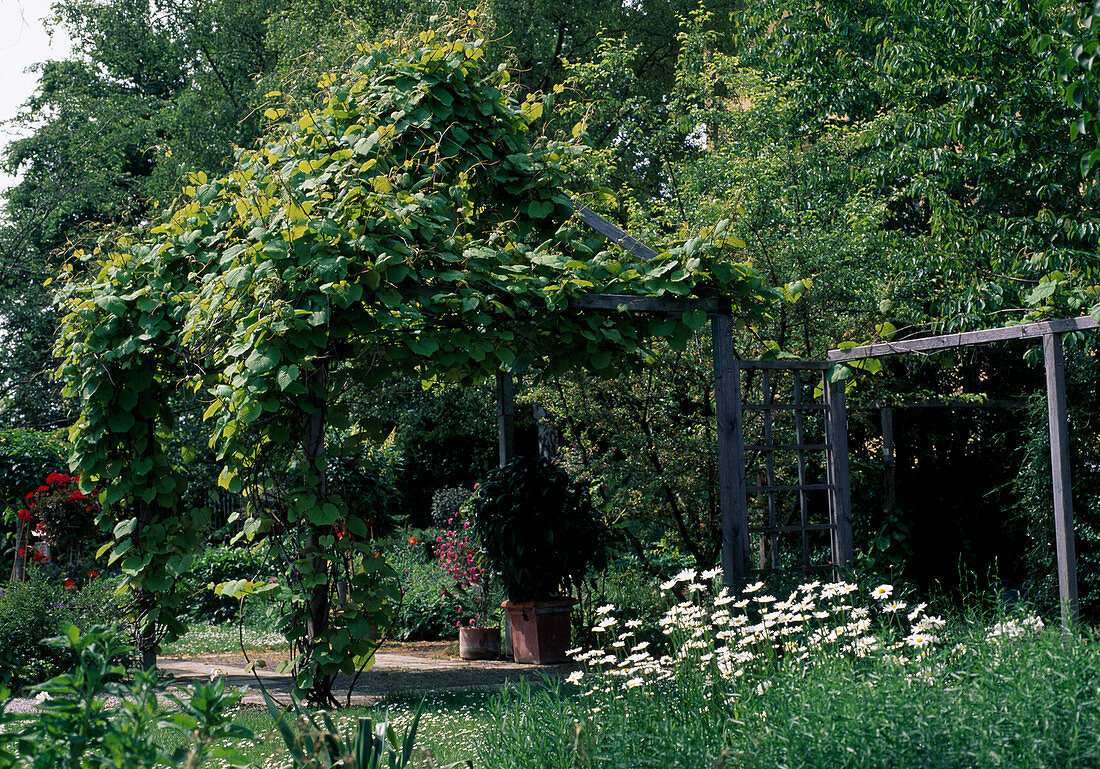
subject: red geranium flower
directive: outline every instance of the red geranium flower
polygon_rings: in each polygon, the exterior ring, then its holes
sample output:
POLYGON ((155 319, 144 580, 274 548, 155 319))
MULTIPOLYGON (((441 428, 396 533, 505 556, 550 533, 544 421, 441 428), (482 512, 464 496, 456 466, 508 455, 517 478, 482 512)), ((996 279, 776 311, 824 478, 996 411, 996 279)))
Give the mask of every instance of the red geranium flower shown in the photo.
POLYGON ((70 499, 75 500, 83 500, 87 498, 85 496, 79 489, 74 491, 70 495, 70 499))
POLYGON ((18 519, 24 522, 28 522, 32 519, 32 515, 28 509, 21 509, 17 514, 18 519))
POLYGON ((18 550, 17 555, 21 556, 25 556, 27 551, 26 548, 23 548, 18 550))
POLYGON ((30 492, 25 496, 25 500, 29 502, 33 499, 35 492, 30 492))
POLYGON ((35 550, 32 555, 33 560, 37 563, 43 563, 48 561, 48 558, 39 550, 35 550))
POLYGON ((52 472, 46 477, 46 483, 49 485, 60 484, 68 481, 69 477, 60 473, 52 472))
POLYGON ((50 490, 47 486, 40 486, 36 489, 36 493, 39 492, 45 492, 50 490))
POLYGON ((75 586, 75 584, 74 580, 70 579, 69 579, 64 582, 64 587, 69 588, 71 588, 75 586))
POLYGON ((415 536, 408 538, 408 544, 413 545, 414 545, 418 544, 418 540, 415 536))
POLYGON ((90 571, 88 574, 88 578, 93 579, 98 577, 100 575, 95 571, 90 571))

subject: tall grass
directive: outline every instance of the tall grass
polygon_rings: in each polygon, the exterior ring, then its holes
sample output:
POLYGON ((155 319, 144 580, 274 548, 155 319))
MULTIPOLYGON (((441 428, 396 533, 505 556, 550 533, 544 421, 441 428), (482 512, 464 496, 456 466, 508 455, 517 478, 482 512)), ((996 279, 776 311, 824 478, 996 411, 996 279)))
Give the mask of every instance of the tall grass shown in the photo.
POLYGON ((870 768, 1100 767, 1100 645, 1092 631, 1065 633, 1022 615, 993 625, 973 619, 950 625, 892 598, 883 585, 875 598, 868 589, 812 587, 779 601, 757 593, 704 599, 705 590, 670 584, 685 596, 665 616, 668 646, 652 654, 632 643, 632 632, 610 607, 604 614, 606 649, 578 654, 590 667, 567 684, 538 689, 522 686, 508 690, 497 703, 492 732, 483 741, 477 765, 494 769, 590 767, 637 769, 644 767, 743 767, 747 769, 870 768))

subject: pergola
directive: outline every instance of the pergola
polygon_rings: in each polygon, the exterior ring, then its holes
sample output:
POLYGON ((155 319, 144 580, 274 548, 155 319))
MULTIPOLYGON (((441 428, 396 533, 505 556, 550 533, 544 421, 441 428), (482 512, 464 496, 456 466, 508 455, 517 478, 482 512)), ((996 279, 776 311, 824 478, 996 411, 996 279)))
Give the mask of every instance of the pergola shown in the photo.
POLYGON ((893 342, 889 341, 845 349, 831 350, 828 354, 829 362, 836 364, 907 353, 930 353, 959 347, 1013 340, 1041 339, 1044 355, 1052 472, 1056 559, 1062 619, 1066 625, 1076 622, 1078 606, 1073 518, 1071 473, 1062 334, 1099 329, 1100 324, 1089 315, 1070 319, 1031 323, 1008 327, 959 333, 893 342))
MULTIPOLYGON (((828 370, 837 365, 904 353, 929 353, 965 346, 1021 339, 1041 339, 1044 353, 1052 466, 1056 558, 1063 624, 1071 624, 1077 620, 1077 588, 1062 333, 1100 329, 1100 323, 1088 316, 992 329, 878 343, 828 351, 827 360, 739 360, 734 357, 730 302, 720 298, 676 297, 594 294, 580 297, 574 307, 588 312, 633 312, 675 314, 701 309, 710 317, 714 368, 719 499, 722 524, 722 567, 726 585, 742 585, 751 574, 779 568, 777 540, 782 536, 802 538, 802 568, 836 570, 849 564, 853 557, 848 463, 847 418, 844 382, 829 382, 828 370), (811 564, 810 536, 827 533, 831 560, 823 564, 811 564), (791 484, 777 473, 774 458, 781 453, 794 454, 797 477, 791 484), (783 521, 777 499, 784 494, 795 497, 796 521, 783 521), (792 376, 789 401, 774 398, 773 377, 792 376), (756 484, 747 482, 746 450, 763 459, 756 484), (758 444, 746 443, 746 416, 758 416, 762 427, 758 444), (762 525, 749 526, 749 497, 761 501, 762 525), (790 417, 791 437, 785 442, 775 422, 781 414, 790 417), (743 391, 743 385, 757 374, 761 383, 759 398, 743 391), (825 478, 811 478, 812 458, 819 457, 825 478), (760 550, 757 565, 753 565, 750 542, 756 535, 760 550), (815 495, 826 497, 825 506, 812 504, 815 495), (806 395, 807 377, 812 394, 806 395)), ((499 458, 502 465, 515 454, 513 382, 511 374, 500 371, 497 383, 499 458)), ((648 261, 659 253, 577 202, 573 209, 586 225, 634 255, 648 261)))
MULTIPOLYGON (((751 534, 774 540, 781 535, 802 534, 804 565, 810 569, 808 539, 810 532, 828 531, 832 539, 832 561, 821 566, 832 569, 851 560, 852 551, 848 496, 848 465, 843 383, 829 383, 825 374, 831 363, 818 361, 739 361, 734 356, 731 307, 729 301, 718 297, 651 297, 632 295, 591 294, 578 298, 573 307, 586 312, 635 312, 672 315, 702 309, 711 320, 714 371, 719 502, 722 524, 722 567, 726 584, 742 585, 751 574, 765 569, 754 569, 748 557, 751 534), (746 482, 744 419, 745 411, 759 411, 770 424, 771 414, 782 410, 794 413, 800 437, 792 444, 775 444, 768 434, 766 444, 749 448, 769 452, 792 450, 799 453, 799 484, 778 484, 772 474, 762 483, 752 487, 746 482), (826 403, 822 405, 800 397, 792 404, 744 402, 742 391, 742 370, 764 370, 766 379, 772 371, 807 370, 820 375, 826 403), (800 499, 800 520, 792 525, 776 520, 775 494, 796 490, 800 499), (748 493, 765 493, 771 501, 767 523, 755 528, 748 526, 748 493), (825 464, 829 477, 825 483, 814 483, 806 474, 806 454, 817 451, 826 451, 825 464), (825 418, 824 437, 816 443, 802 439, 803 414, 816 413, 825 418), (810 494, 827 492, 829 523, 817 523, 811 520, 810 494)), ((502 465, 515 455, 513 381, 510 373, 498 372, 497 384, 499 460, 502 465)), ((584 223, 625 250, 647 261, 659 253, 578 202, 574 204, 575 212, 584 223)))

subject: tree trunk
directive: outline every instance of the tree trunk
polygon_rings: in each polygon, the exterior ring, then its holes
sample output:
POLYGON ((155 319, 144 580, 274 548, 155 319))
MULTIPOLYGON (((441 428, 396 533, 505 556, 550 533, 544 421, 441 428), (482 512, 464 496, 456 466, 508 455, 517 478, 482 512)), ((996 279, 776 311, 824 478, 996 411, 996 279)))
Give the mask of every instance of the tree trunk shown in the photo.
POLYGON ((16 554, 14 560, 11 581, 25 581, 27 535, 26 533, 27 527, 23 520, 17 518, 16 543, 15 548, 16 554))
MULTIPOLYGON (((321 365, 311 378, 311 390, 315 385, 324 395, 316 397, 313 412, 305 416, 304 453, 314 478, 316 497, 321 503, 327 499, 327 470, 325 454, 325 431, 327 404, 328 378, 327 365, 321 365)), ((312 559, 312 565, 315 576, 325 572, 325 579, 310 589, 303 653, 310 654, 327 632, 330 600, 329 587, 328 560, 316 554, 312 559)), ((310 702, 323 706, 334 704, 332 688, 335 679, 331 676, 315 677, 313 685, 307 696, 310 702)), ((304 549, 307 553, 316 551, 320 537, 325 533, 325 528, 306 521, 308 531, 304 543, 304 549)))

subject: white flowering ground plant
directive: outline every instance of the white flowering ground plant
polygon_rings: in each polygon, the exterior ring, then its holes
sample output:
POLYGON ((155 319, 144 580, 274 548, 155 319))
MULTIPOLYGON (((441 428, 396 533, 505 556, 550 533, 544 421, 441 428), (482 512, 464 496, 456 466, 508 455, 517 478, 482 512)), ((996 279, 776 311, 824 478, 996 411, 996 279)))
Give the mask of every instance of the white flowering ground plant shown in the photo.
POLYGON ((585 668, 570 675, 570 683, 614 686, 617 678, 632 688, 697 677, 706 684, 741 678, 762 679, 780 662, 789 661, 812 666, 824 659, 841 657, 856 660, 873 656, 904 664, 925 660, 930 650, 940 644, 945 620, 927 612, 927 605, 896 600, 893 586, 883 584, 867 591, 850 582, 805 582, 783 597, 771 594, 760 581, 735 592, 716 585, 720 570, 698 572, 688 568, 660 586, 676 600, 659 621, 667 643, 663 653, 655 653, 654 644, 637 638, 638 622, 617 619, 618 609, 610 604, 597 610, 598 619, 591 632, 608 640, 597 648, 571 650, 571 656, 585 668))
POLYGON ((501 769, 535 766, 666 767, 734 766, 751 769, 797 766, 806 769, 895 769, 899 767, 969 767, 1100 766, 1100 642, 1092 632, 1047 630, 1041 620, 1022 611, 991 621, 976 614, 947 621, 891 585, 808 582, 782 592, 756 582, 734 592, 721 589, 716 570, 701 573, 688 569, 662 585, 671 603, 661 620, 661 638, 641 638, 647 628, 611 604, 599 608, 592 636, 603 639, 592 648, 571 650, 581 667, 560 686, 528 691, 521 687, 504 691, 496 732, 485 740, 481 764, 501 769))

